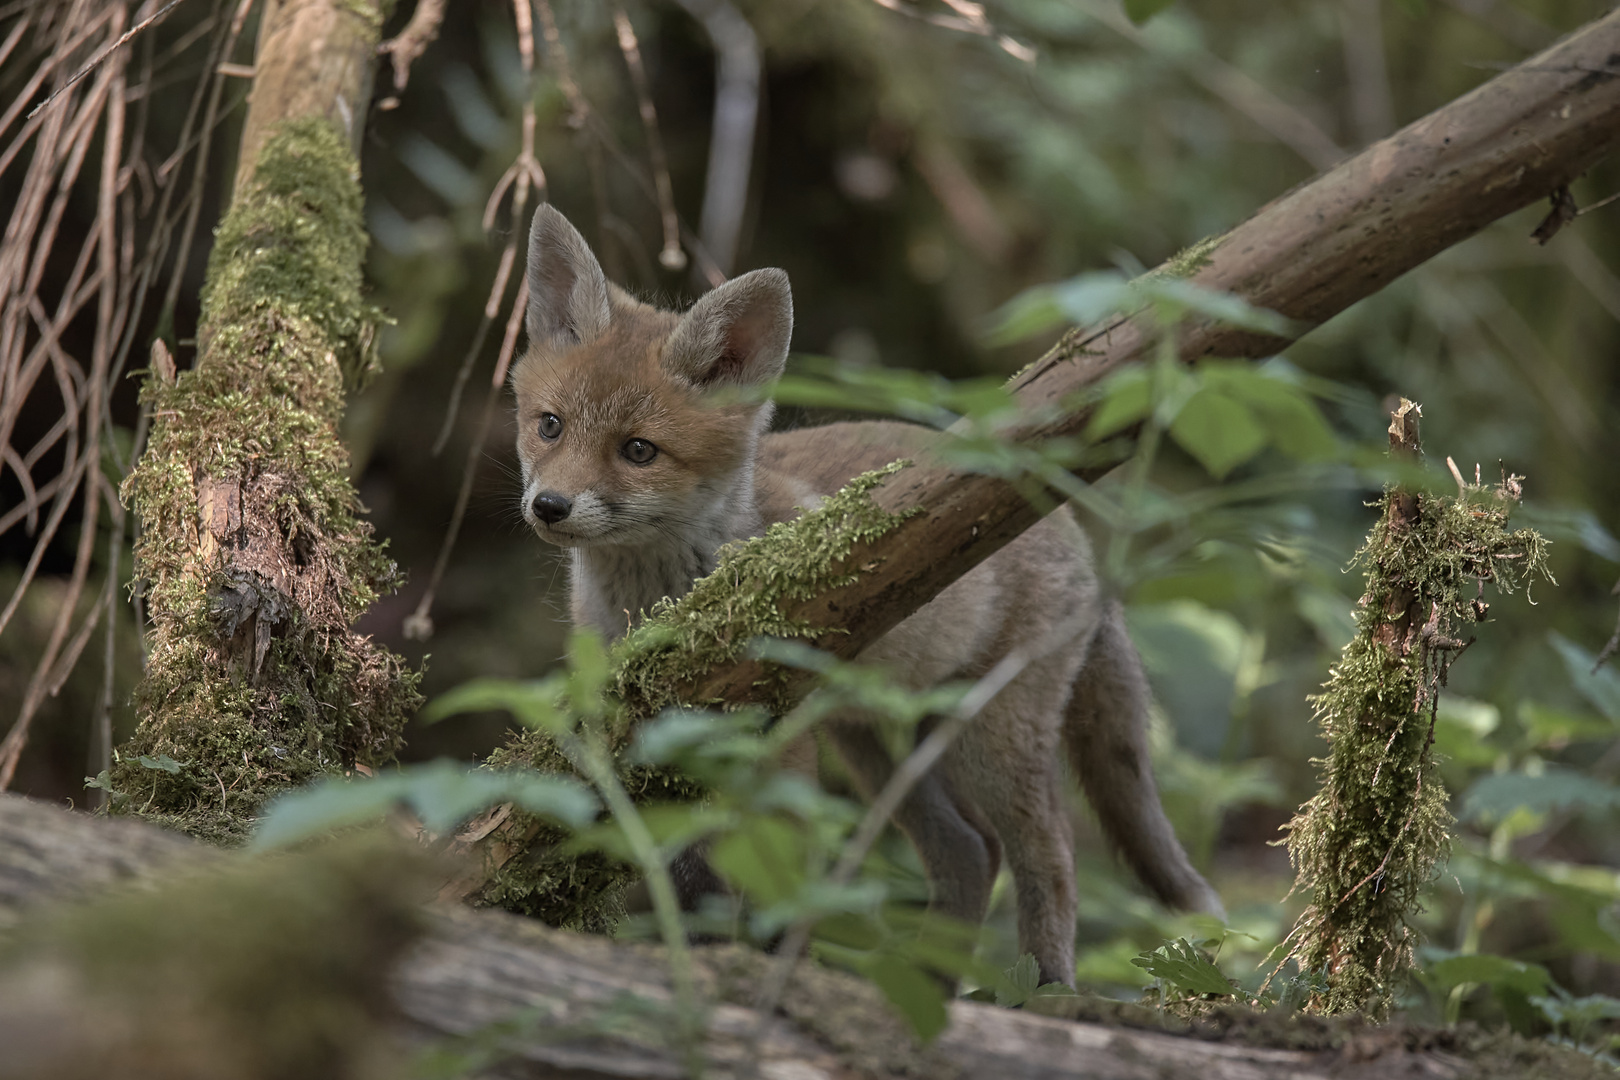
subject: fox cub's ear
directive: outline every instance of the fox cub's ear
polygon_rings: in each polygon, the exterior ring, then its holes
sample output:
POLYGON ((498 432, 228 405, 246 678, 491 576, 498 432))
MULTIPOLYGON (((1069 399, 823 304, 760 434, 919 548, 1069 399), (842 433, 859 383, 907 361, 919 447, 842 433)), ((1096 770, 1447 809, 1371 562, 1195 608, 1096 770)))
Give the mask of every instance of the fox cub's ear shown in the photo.
POLYGON ((717 287, 699 299, 685 315, 665 346, 662 362, 666 370, 699 386, 724 384, 753 385, 768 382, 782 375, 791 339, 793 318, 791 292, 787 274, 778 268, 748 272, 717 287))
POLYGON ((536 210, 531 229, 527 263, 528 297, 526 328, 531 343, 569 346, 588 343, 607 331, 611 316, 606 279, 597 260, 581 235, 561 213, 549 204, 543 204, 536 210))

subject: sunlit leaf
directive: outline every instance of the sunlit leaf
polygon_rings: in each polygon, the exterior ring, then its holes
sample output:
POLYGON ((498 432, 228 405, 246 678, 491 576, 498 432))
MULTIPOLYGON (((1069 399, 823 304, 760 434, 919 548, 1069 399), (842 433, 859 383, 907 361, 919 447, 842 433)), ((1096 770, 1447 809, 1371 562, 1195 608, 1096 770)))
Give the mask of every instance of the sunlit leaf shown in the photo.
POLYGON ((1267 441, 1267 434, 1248 407, 1219 391, 1207 388, 1193 395, 1181 408, 1170 427, 1170 434, 1180 446, 1195 458, 1217 479, 1222 479, 1233 469, 1251 459, 1263 449, 1267 441))
POLYGON ((1309 461, 1330 460, 1339 454, 1339 442, 1314 400, 1303 388, 1251 364, 1215 361, 1200 365, 1199 370, 1207 384, 1247 406, 1259 419, 1271 442, 1283 453, 1298 460, 1309 461))

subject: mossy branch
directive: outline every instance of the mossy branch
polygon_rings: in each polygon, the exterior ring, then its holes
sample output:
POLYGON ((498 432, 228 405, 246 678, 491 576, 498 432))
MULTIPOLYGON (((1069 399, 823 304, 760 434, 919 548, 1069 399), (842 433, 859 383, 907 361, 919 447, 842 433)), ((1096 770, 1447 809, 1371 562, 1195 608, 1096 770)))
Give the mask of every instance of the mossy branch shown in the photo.
MULTIPOLYGON (((1367 571, 1367 586, 1356 615, 1358 630, 1313 704, 1331 751, 1322 766, 1322 788, 1288 824, 1286 845, 1297 873, 1296 890, 1312 897, 1291 935, 1291 957, 1305 970, 1325 972, 1329 989, 1310 1004, 1320 1012, 1362 1011, 1381 1018, 1412 963, 1415 933, 1410 924, 1449 840, 1448 796, 1435 772, 1432 751, 1437 703, 1451 663, 1474 639, 1462 640, 1460 627, 1485 621, 1484 582, 1508 594, 1539 576, 1548 578, 1545 540, 1532 530, 1507 531, 1508 514, 1521 495, 1520 478, 1507 476, 1497 489, 1466 485, 1455 498, 1393 486, 1384 493, 1381 518, 1353 561, 1367 571)), ((1417 405, 1403 400, 1390 428, 1392 454, 1418 458, 1417 405)))
MULTIPOLYGON (((735 707, 752 700, 779 715, 792 706, 804 685, 797 672, 745 659, 749 643, 761 636, 802 638, 814 642, 834 633, 783 615, 788 603, 848 582, 869 568, 849 563, 857 544, 878 538, 905 519, 876 506, 869 491, 910 463, 900 461, 863 475, 795 521, 774 524, 763 537, 722 549, 717 569, 677 600, 664 600, 613 650, 607 744, 617 759, 621 783, 636 803, 702 798, 702 788, 673 770, 623 762, 637 724, 674 705, 735 707), (704 693, 701 680, 714 668, 742 661, 755 670, 750 695, 721 700, 704 693)), ((597 931, 611 930, 623 916, 623 894, 637 870, 596 853, 567 849, 565 831, 510 808, 502 808, 462 829, 463 848, 480 847, 489 880, 474 876, 451 886, 448 896, 469 896, 541 918, 553 926, 597 931), (526 847, 528 859, 506 861, 526 847)), ((573 759, 545 732, 528 729, 489 758, 491 768, 525 767, 579 775, 573 759)))

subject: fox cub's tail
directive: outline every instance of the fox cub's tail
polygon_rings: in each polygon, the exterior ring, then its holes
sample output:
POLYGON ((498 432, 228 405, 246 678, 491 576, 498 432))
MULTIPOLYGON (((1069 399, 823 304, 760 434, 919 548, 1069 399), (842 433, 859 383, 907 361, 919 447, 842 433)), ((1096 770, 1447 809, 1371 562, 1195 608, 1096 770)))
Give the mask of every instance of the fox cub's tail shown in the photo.
POLYGON ((1111 844, 1142 881, 1160 900, 1173 907, 1224 916, 1224 909, 1216 893, 1191 864, 1162 809, 1152 771, 1147 738, 1150 693, 1138 654, 1125 632, 1122 609, 1117 602, 1109 605, 1100 621, 1064 717, 1064 739, 1072 764, 1111 844))

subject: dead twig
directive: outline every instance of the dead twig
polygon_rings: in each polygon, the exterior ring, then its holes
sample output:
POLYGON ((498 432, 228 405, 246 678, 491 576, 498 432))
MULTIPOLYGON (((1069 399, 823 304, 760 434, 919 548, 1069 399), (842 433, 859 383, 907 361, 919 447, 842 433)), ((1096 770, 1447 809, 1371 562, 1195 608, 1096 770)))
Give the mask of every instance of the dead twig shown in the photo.
POLYGON ((664 243, 658 259, 667 270, 678 271, 687 265, 687 257, 681 248, 679 223, 674 206, 672 185, 650 85, 640 53, 638 41, 633 27, 622 6, 615 4, 614 20, 618 44, 625 60, 638 101, 639 113, 644 129, 656 187, 663 228, 664 243))
POLYGON ((30 111, 27 119, 31 119, 98 66, 109 56, 166 15, 179 4, 182 0, 171 0, 163 8, 139 23, 123 34, 30 111))
POLYGON ((403 93, 407 86, 411 65, 437 37, 443 19, 445 0, 418 0, 411 18, 399 35, 379 45, 377 50, 378 56, 387 56, 392 64, 395 93, 403 93))

